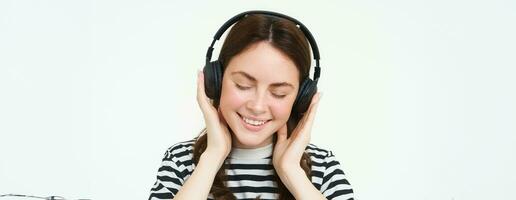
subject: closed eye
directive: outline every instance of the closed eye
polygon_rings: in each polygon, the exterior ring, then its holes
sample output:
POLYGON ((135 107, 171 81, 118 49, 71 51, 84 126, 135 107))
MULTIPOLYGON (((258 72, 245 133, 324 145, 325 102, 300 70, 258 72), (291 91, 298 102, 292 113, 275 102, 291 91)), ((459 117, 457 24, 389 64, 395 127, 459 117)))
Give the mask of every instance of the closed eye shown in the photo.
POLYGON ((235 84, 237 88, 241 90, 245 90, 250 89, 250 87, 240 86, 242 85, 236 84, 235 84))
MULTIPOLYGON (((240 85, 235 83, 235 86, 240 90, 247 90, 251 88, 252 87, 248 87, 240 85)), ((281 99, 287 96, 288 95, 282 95, 274 94, 273 92, 272 96, 278 99, 281 99)))
POLYGON ((273 94, 274 97, 280 99, 281 99, 287 96, 288 95, 279 95, 273 94))

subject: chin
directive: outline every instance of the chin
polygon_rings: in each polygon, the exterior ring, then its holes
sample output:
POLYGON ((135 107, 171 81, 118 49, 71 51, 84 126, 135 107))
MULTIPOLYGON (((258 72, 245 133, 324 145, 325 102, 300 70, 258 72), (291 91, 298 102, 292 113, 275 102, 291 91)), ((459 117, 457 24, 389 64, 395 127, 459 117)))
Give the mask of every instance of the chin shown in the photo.
POLYGON ((238 133, 233 133, 235 137, 233 139, 237 141, 235 141, 240 147, 241 148, 256 148, 262 146, 264 146, 264 144, 270 136, 270 134, 267 134, 267 136, 258 134, 266 134, 264 133, 253 133, 245 131, 237 130, 238 133))
POLYGON ((248 130, 239 123, 234 128, 231 129, 235 131, 233 133, 235 137, 232 139, 237 140, 236 144, 240 145, 240 148, 255 148, 259 147, 264 146, 269 142, 268 140, 270 139, 274 132, 272 127, 273 123, 270 123, 266 126, 269 126, 257 132, 250 131, 248 130))

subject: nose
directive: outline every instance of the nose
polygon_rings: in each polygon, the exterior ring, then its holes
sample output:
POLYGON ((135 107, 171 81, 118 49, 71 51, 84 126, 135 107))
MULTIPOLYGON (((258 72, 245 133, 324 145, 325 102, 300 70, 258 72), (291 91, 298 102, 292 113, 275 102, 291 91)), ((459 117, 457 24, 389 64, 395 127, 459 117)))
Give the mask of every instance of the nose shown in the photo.
POLYGON ((247 103, 246 106, 251 112, 251 113, 255 115, 259 115, 265 113, 267 109, 267 104, 265 94, 265 92, 256 92, 255 95, 252 96, 247 103))

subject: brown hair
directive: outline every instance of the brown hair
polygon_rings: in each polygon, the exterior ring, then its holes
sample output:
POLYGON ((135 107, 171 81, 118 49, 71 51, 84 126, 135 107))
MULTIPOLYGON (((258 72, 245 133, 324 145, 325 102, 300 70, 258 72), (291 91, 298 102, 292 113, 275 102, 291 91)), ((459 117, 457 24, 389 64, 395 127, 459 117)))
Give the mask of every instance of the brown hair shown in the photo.
MULTIPOLYGON (((294 62, 299 72, 299 77, 300 83, 309 76, 310 67, 311 61, 309 45, 302 31, 294 23, 289 20, 269 15, 255 14, 250 14, 235 24, 227 36, 224 42, 218 58, 222 65, 224 71, 231 58, 243 51, 250 46, 259 42, 267 42, 271 45, 285 54, 294 62)), ((210 193, 218 200, 234 200, 236 198, 225 184, 226 179, 225 169, 225 165, 222 165, 215 178, 210 193)), ((198 164, 201 154, 206 150, 207 144, 207 138, 206 129, 203 129, 200 136, 194 145, 193 155, 195 164, 198 164)), ((275 180, 278 186, 279 198, 281 200, 294 199, 293 195, 289 192, 275 172, 275 180)), ((286 135, 290 136, 293 130, 297 125, 302 116, 302 113, 292 113, 287 122, 288 131, 286 135)), ((300 165, 308 177, 311 181, 311 161, 309 155, 305 152, 300 161, 300 165)), ((214 105, 217 109, 221 99, 213 99, 214 105)), ((273 142, 276 143, 276 135, 274 135, 273 142)))

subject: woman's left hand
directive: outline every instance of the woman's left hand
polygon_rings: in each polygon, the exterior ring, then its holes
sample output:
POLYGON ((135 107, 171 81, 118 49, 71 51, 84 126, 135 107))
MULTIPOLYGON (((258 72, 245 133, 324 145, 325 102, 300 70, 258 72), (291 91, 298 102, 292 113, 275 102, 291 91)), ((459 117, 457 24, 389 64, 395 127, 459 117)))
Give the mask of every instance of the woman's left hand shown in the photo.
POLYGON ((287 138, 287 126, 286 124, 277 131, 277 139, 273 154, 273 163, 274 167, 279 174, 285 173, 294 169, 301 169, 300 162, 301 158, 306 148, 310 141, 311 130, 315 115, 321 95, 318 92, 312 99, 311 103, 307 111, 299 122, 289 138, 287 138))

